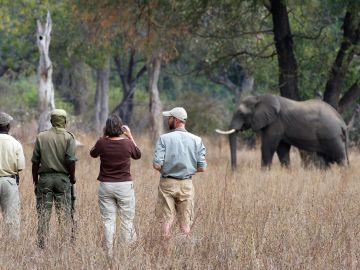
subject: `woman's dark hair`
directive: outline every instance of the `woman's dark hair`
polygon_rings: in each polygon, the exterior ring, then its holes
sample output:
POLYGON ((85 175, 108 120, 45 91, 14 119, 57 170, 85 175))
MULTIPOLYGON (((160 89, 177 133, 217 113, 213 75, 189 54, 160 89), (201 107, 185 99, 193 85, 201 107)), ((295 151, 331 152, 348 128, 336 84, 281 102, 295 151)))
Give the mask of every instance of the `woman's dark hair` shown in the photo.
POLYGON ((115 137, 116 137, 122 134, 123 133, 122 128, 123 124, 122 119, 117 115, 113 114, 109 116, 106 122, 106 124, 104 128, 104 136, 115 137))

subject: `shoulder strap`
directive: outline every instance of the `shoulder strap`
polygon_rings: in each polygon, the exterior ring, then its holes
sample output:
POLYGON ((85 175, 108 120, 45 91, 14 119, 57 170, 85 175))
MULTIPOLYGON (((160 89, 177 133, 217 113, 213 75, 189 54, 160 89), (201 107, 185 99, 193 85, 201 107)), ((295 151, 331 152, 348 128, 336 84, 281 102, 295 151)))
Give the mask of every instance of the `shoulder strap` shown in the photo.
POLYGON ((72 136, 73 139, 75 139, 75 135, 69 131, 65 131, 68 133, 72 136))

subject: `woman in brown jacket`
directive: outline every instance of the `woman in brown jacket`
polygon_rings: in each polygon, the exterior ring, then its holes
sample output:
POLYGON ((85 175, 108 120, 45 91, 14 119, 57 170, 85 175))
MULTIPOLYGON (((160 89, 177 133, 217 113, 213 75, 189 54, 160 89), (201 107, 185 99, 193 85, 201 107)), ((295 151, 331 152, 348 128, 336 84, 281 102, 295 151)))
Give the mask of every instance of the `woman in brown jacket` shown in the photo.
POLYGON ((130 165, 131 159, 140 159, 141 153, 134 139, 128 126, 123 125, 121 118, 116 115, 110 115, 106 122, 104 130, 104 136, 99 139, 90 151, 90 155, 95 158, 100 157, 100 170, 98 178, 100 182, 98 195, 100 212, 104 226, 104 234, 109 255, 112 256, 113 250, 113 241, 116 228, 116 212, 119 210, 121 222, 120 236, 124 242, 129 243, 136 239, 136 233, 134 228, 133 221, 135 214, 135 197, 132 177, 130 173, 130 165))

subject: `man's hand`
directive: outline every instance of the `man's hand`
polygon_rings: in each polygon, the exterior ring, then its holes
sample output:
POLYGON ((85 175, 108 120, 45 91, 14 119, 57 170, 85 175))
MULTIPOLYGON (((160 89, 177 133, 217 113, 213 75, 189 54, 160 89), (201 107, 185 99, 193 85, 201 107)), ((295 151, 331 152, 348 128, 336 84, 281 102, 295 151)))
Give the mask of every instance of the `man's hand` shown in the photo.
POLYGON ((75 177, 71 177, 70 175, 70 183, 74 185, 75 183, 76 185, 76 178, 75 177))
POLYGON ((38 176, 39 164, 35 163, 33 163, 32 166, 32 172, 33 182, 35 186, 37 185, 38 181, 38 176))
POLYGON ((75 184, 76 183, 75 172, 75 162, 72 162, 67 164, 67 168, 69 175, 70 182, 71 184, 75 184))

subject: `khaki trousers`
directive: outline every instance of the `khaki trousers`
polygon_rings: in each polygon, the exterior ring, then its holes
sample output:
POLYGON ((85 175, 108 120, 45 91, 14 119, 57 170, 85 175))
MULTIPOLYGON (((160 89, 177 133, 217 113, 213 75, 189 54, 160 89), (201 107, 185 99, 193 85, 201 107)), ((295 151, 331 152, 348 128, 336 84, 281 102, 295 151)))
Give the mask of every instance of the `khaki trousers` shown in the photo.
POLYGON ((0 177, 0 205, 4 219, 7 231, 9 231, 10 237, 14 238, 18 240, 20 235, 20 203, 19 192, 18 187, 14 178, 8 177, 0 177))
POLYGON ((100 182, 98 195, 100 212, 104 228, 104 234, 107 248, 109 253, 112 254, 114 237, 116 230, 116 217, 117 211, 119 211, 120 217, 120 236, 121 240, 127 243, 133 242, 136 238, 136 234, 133 222, 135 214, 135 195, 132 181, 128 181, 126 182, 100 182))
POLYGON ((195 193, 193 184, 191 179, 185 180, 178 180, 166 178, 161 178, 159 183, 158 192, 158 199, 156 207, 156 216, 163 222, 172 224, 177 213, 178 215, 178 220, 181 225, 187 225, 191 226, 193 222, 194 216, 194 199, 195 193))

